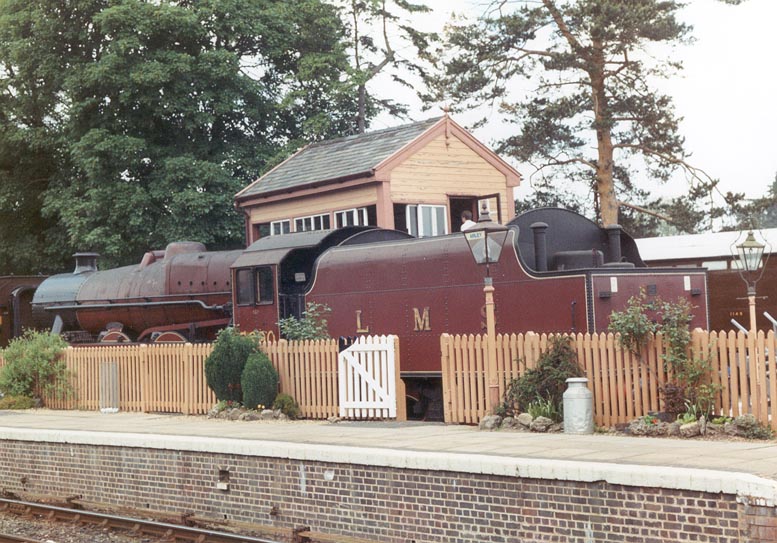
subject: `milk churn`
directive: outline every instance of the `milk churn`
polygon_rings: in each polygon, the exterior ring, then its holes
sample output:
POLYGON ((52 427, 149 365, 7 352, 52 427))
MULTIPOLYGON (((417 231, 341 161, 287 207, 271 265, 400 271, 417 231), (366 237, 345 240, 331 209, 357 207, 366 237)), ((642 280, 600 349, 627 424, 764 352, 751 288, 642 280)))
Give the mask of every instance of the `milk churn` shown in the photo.
POLYGON ((566 381, 568 387, 563 396, 564 433, 571 434, 592 434, 594 430, 593 413, 593 394, 587 387, 588 380, 585 378, 568 378, 566 381))

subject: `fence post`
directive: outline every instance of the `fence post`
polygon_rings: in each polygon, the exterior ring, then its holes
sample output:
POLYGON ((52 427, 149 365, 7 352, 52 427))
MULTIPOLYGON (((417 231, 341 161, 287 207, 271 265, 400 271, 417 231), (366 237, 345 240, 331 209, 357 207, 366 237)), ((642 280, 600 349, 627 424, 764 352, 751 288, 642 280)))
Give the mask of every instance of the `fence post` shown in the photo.
POLYGON ((139 351, 140 359, 140 409, 143 413, 147 412, 147 394, 149 374, 148 367, 148 347, 146 344, 142 344, 139 351))
POLYGON ((396 387, 396 399, 397 403, 396 420, 399 421, 407 421, 406 398, 405 384, 400 375, 401 374, 400 341, 398 336, 394 336, 394 355, 396 387))
POLYGON ((450 339, 450 335, 445 333, 440 335, 441 360, 442 382, 442 394, 444 421, 446 424, 452 422, 451 403, 452 386, 451 384, 450 363, 448 351, 448 344, 450 339))
POLYGON ((187 342, 184 346, 183 357, 184 380, 183 378, 184 393, 182 410, 184 415, 191 415, 193 407, 193 402, 192 398, 193 394, 193 377, 194 373, 193 364, 193 345, 187 342))

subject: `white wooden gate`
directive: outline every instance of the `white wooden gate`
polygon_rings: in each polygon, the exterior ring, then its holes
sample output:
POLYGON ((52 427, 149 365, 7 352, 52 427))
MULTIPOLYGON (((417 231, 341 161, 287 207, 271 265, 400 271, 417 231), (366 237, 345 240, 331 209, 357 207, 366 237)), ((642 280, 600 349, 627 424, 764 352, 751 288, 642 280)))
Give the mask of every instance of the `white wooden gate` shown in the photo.
MULTIPOLYGON (((399 379, 399 370, 396 360, 395 336, 360 336, 352 345, 340 352, 338 362, 339 400, 339 414, 341 418, 362 419, 374 419, 397 418, 397 405, 398 401, 397 386, 399 379)), ((400 402, 404 402, 404 390, 400 402)))

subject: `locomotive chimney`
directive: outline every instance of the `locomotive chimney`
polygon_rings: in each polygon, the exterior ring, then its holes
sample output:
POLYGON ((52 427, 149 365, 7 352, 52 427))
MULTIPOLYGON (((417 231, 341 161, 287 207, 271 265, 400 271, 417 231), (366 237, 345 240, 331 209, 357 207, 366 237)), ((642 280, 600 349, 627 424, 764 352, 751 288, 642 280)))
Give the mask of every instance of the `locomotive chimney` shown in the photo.
POLYGON ((535 222, 529 226, 532 229, 533 233, 535 260, 535 267, 536 271, 547 271, 547 258, 546 235, 548 224, 543 222, 535 222))
POLYGON ((620 262, 622 257, 621 246, 621 231, 622 229, 620 225, 611 225, 606 227, 608 236, 609 256, 609 262, 620 262))
POLYGON ((100 255, 97 253, 77 253, 73 255, 76 262, 76 266, 73 274, 78 274, 97 271, 97 259, 100 255))

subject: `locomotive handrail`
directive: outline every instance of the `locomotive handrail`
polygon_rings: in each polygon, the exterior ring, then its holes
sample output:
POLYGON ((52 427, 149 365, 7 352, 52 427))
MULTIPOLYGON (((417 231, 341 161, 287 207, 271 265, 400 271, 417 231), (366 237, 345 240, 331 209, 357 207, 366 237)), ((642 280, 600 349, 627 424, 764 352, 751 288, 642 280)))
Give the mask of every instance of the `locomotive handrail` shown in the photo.
POLYGON ((774 332, 777 333, 777 320, 774 319, 768 312, 764 311, 763 314, 772 324, 774 332))
POLYGON ((141 307, 187 305, 198 305, 207 310, 220 311, 228 310, 231 304, 215 305, 208 305, 201 300, 181 300, 177 301, 151 302, 104 303, 100 304, 90 304, 92 303, 69 305, 54 305, 45 307, 44 311, 78 310, 135 307, 141 307))
POLYGON ((730 320, 731 324, 732 324, 747 336, 748 335, 748 331, 744 326, 739 323, 733 318, 730 320))

